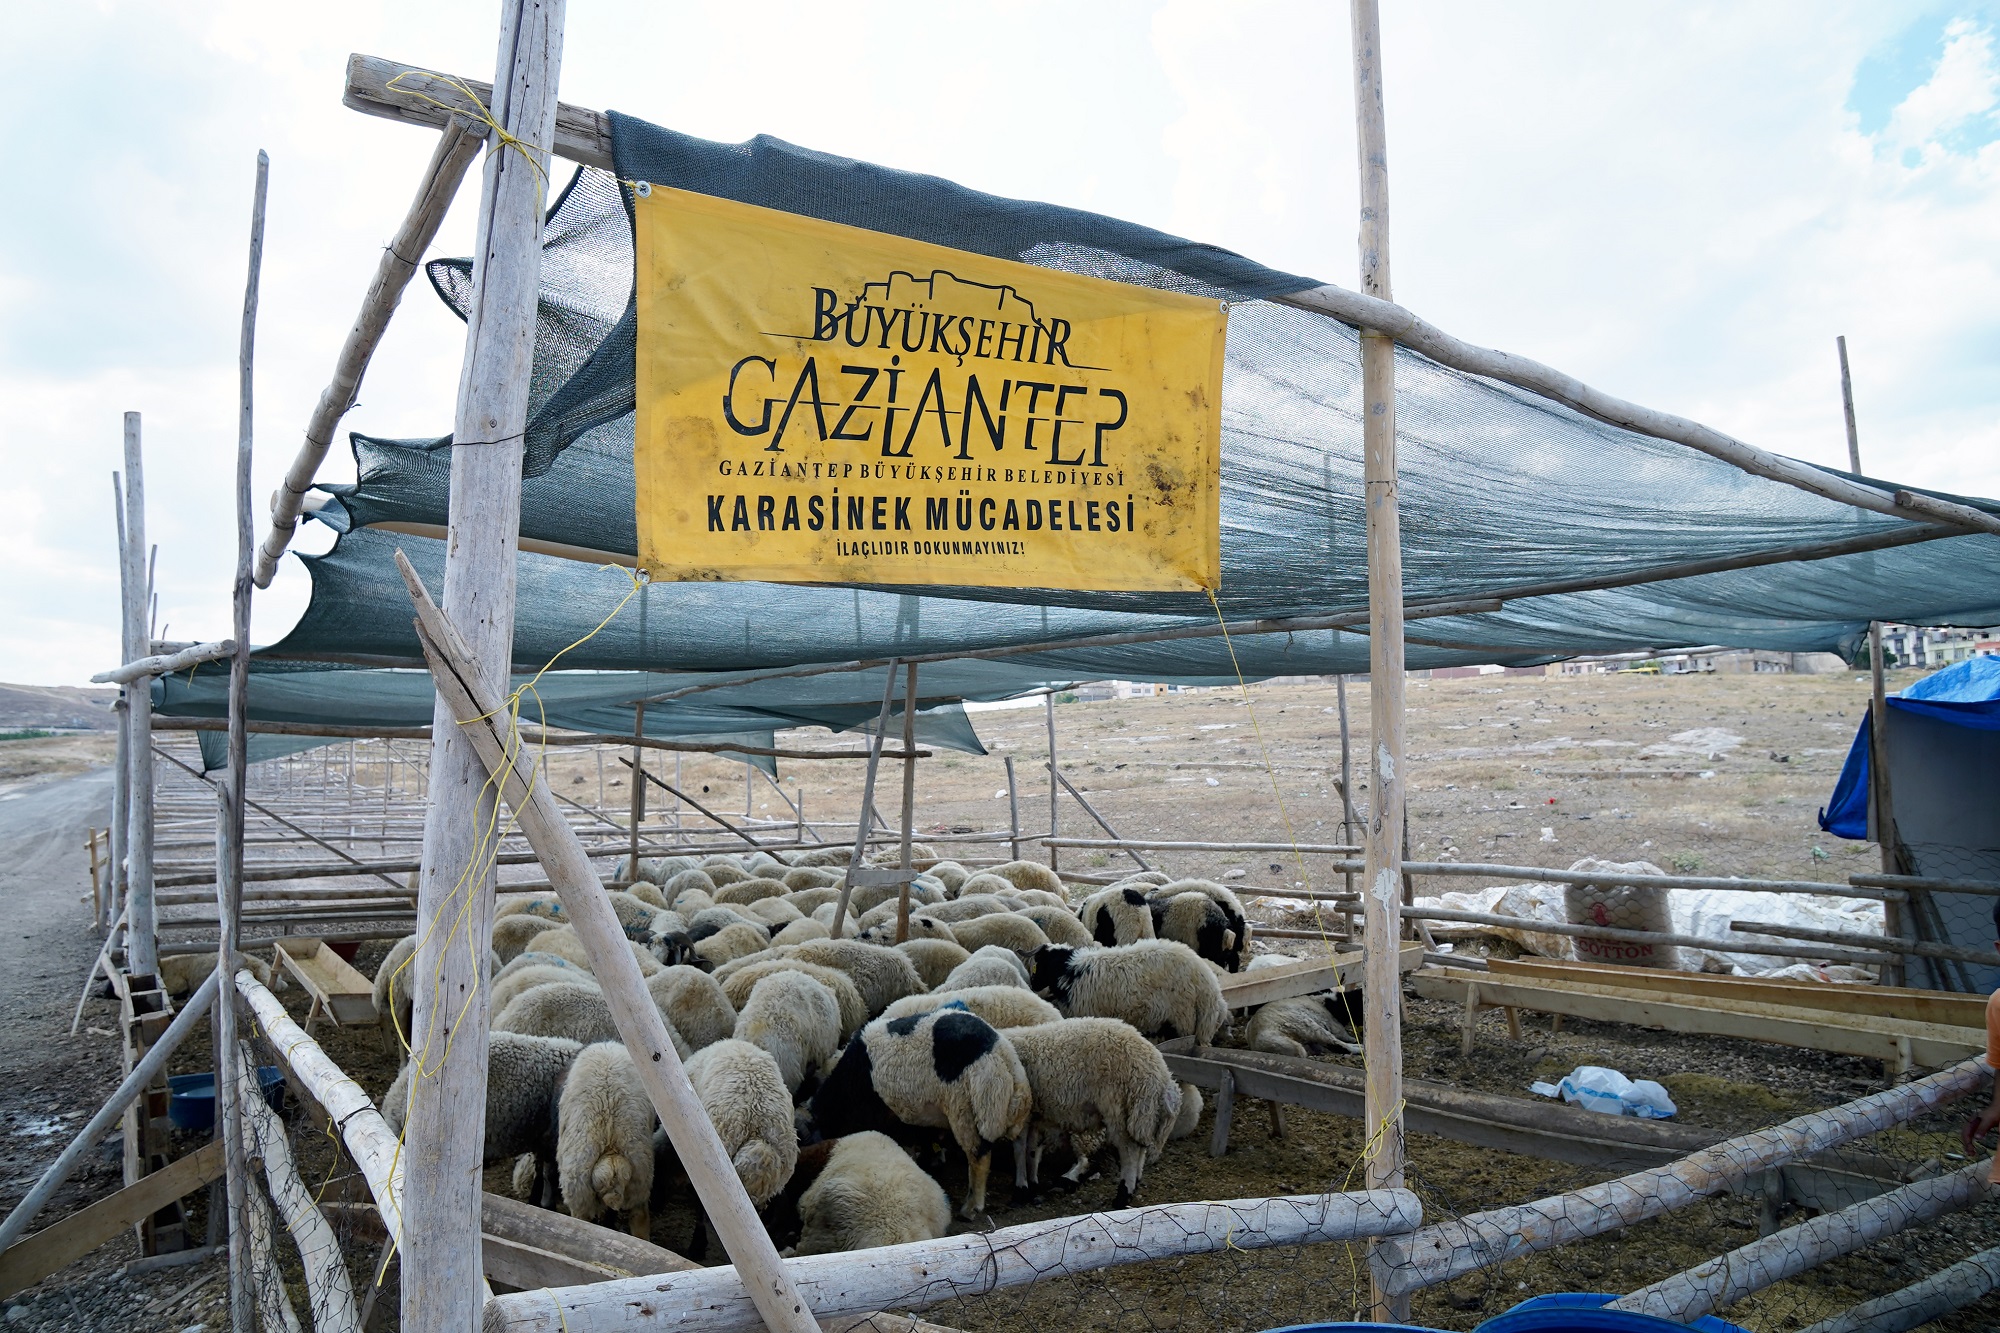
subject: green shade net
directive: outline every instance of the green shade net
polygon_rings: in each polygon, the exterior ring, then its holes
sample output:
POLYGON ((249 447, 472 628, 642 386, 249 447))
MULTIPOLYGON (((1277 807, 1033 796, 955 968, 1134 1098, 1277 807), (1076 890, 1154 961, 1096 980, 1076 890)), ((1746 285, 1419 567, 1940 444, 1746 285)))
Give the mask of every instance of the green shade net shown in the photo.
MULTIPOLYGON (((686 736, 799 725, 850 726, 880 705, 881 670, 771 680, 774 668, 1033 646, 1090 635, 1168 630, 1238 619, 1364 613, 1367 603, 1358 332, 1281 299, 1316 284, 1229 253, 1093 214, 976 194, 946 181, 858 163, 765 138, 725 146, 612 114, 616 174, 1096 277, 1213 296, 1230 303, 1222 407, 1221 584, 1214 607, 1200 594, 696 583, 650 585, 547 677, 609 673, 563 706, 590 730, 630 732, 630 701, 686 687, 637 685, 624 672, 722 687, 648 706, 646 724, 686 736)), ((2000 537, 1946 536, 1750 475, 1685 447, 1620 429, 1504 384, 1456 372, 1400 347, 1395 356, 1405 598, 1412 604, 1501 596, 1501 609, 1410 621, 1407 665, 1528 664, 1579 654, 1711 644, 1849 655, 1869 620, 1978 625, 2000 622, 2000 537), (1862 538, 1883 546, 1833 558, 1666 578, 1676 565, 1862 538), (1639 586, 1576 588, 1638 578, 1639 586)), ((632 238, 623 189, 610 173, 582 169, 549 214, 522 504, 523 538, 629 559, 634 551, 632 238)), ((392 690, 372 668, 419 665, 407 597, 391 557, 402 548, 435 592, 442 586, 442 543, 430 535, 448 522, 449 440, 353 436, 358 478, 315 515, 340 534, 330 553, 308 559, 314 594, 296 629, 257 660, 254 710, 273 671, 310 668, 312 697, 287 705, 328 722, 376 712, 392 690)), ((1061 683, 1109 677, 1203 684, 1279 675, 1365 672, 1369 645, 1360 632, 1322 629, 1048 650, 924 665, 919 686, 924 700, 992 699, 1061 683)), ((515 665, 532 671, 590 632, 632 587, 625 571, 532 552, 520 556, 515 665)), ((462 314, 470 286, 464 261, 429 266, 437 291, 462 314)))

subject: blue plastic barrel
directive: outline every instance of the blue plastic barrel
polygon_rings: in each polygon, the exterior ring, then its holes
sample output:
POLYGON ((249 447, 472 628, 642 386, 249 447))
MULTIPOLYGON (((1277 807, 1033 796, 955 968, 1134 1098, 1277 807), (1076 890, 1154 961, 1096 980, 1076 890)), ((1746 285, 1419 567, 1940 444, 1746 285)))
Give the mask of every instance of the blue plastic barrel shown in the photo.
POLYGON ((1439 1333, 1439 1331, 1418 1326, 1378 1323, 1344 1322, 1330 1322, 1287 1326, 1280 1329, 1266 1330, 1265 1333, 1439 1333))
POLYGON ((1619 1298, 1614 1295, 1586 1293, 1561 1293, 1534 1297, 1477 1326, 1473 1333, 1681 1333, 1692 1328, 1700 1333, 1747 1333, 1740 1327, 1709 1315, 1687 1324, 1648 1315, 1600 1308, 1619 1298))
MULTIPOLYGON (((214 1127, 216 1090, 213 1072, 169 1076, 170 1096, 169 1117, 172 1124, 179 1129, 197 1132, 210 1130, 214 1127)), ((273 1110, 283 1111, 284 1081, 278 1066, 260 1066, 256 1072, 266 1100, 273 1110)))

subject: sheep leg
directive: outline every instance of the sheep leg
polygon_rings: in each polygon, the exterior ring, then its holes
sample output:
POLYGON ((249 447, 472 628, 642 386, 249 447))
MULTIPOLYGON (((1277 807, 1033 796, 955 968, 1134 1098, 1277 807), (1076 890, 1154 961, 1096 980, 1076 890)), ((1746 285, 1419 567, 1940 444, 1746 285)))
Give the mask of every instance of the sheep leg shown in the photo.
POLYGON ((1145 1146, 1133 1140, 1114 1127, 1109 1127, 1107 1136, 1115 1147, 1119 1157, 1121 1177, 1119 1188, 1114 1198, 1113 1209, 1130 1207, 1142 1174, 1146 1153, 1145 1146))
POLYGON ((1029 1186, 1031 1179, 1030 1161, 1035 1137, 1034 1127, 1030 1125, 1015 1141, 1014 1149, 1015 1163, 1015 1186, 1018 1191, 1025 1191, 1029 1186))
POLYGON ((535 1153, 536 1161, 536 1178, 535 1201, 542 1208, 556 1211, 560 1206, 560 1190, 559 1171, 553 1150, 538 1148, 535 1153))
POLYGON ((642 1201, 630 1209, 627 1215, 627 1228, 630 1235, 643 1240, 650 1240, 651 1224, 649 1205, 642 1201))
POLYGON ((692 1261, 699 1263, 705 1260, 708 1248, 708 1217, 704 1207, 697 1196, 695 1202, 695 1216, 694 1229, 686 1250, 686 1257, 692 1261))
POLYGON ((961 1210, 961 1216, 969 1220, 977 1217, 986 1210, 986 1190, 991 1163, 991 1151, 989 1147, 975 1154, 968 1154, 968 1189, 965 1203, 961 1210))

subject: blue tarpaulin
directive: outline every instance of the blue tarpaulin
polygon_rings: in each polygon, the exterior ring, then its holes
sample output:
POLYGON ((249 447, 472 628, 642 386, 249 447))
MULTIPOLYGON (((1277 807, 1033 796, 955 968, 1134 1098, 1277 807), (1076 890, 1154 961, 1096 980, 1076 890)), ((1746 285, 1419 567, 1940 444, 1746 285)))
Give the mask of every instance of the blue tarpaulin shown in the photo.
MULTIPOLYGON (((1890 709, 1931 717, 1957 727, 2000 732, 2000 656, 1982 655, 1940 670, 1885 701, 1890 709)), ((1869 739, 1873 709, 1865 713, 1827 806, 1818 813, 1820 828, 1840 838, 1863 840, 1868 838, 1869 739)))

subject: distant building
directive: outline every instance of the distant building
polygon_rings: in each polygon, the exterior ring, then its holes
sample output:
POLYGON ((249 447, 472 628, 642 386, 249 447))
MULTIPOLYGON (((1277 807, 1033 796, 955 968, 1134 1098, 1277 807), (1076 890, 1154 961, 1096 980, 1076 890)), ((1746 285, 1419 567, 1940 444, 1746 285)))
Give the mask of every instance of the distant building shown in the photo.
POLYGON ((1978 656, 2000 654, 2000 627, 1970 628, 1924 627, 1884 623, 1882 632, 1885 660, 1888 665, 1933 670, 1978 656))

